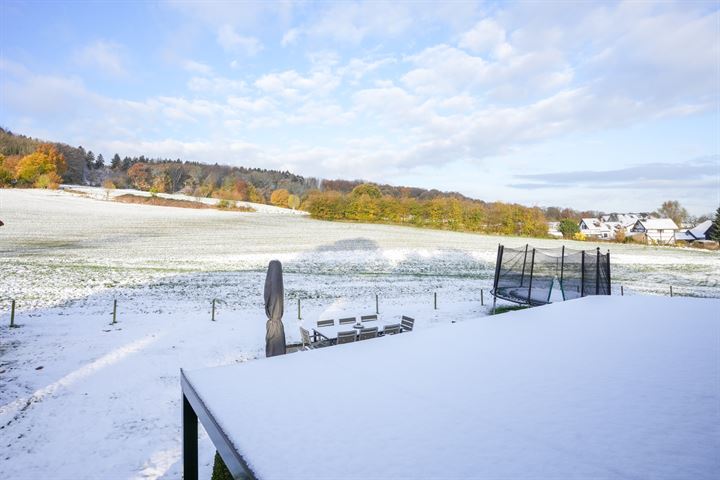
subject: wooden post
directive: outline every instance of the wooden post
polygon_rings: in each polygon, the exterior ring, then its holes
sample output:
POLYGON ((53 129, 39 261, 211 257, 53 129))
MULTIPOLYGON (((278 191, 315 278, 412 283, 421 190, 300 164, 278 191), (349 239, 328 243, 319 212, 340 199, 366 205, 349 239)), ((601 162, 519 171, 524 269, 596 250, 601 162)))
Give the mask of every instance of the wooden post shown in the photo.
POLYGON ((437 310, 437 292, 434 292, 434 309, 437 310))
POLYGON ((113 318, 112 323, 113 325, 117 323, 116 317, 117 307, 117 301, 118 300, 114 299, 113 304, 113 310, 112 314, 113 318))
POLYGON ((15 316, 15 300, 13 299, 11 303, 11 307, 10 326, 11 328, 15 327, 15 322, 14 324, 15 316))
POLYGON ((481 306, 484 306, 484 292, 482 288, 481 291, 481 306))
POLYGON ((215 315, 216 303, 216 299, 214 299, 212 300, 211 321, 215 321, 215 315))
POLYGON ((671 284, 670 289, 670 296, 673 297, 673 287, 671 284))
POLYGON ((624 296, 624 290, 623 285, 620 286, 621 292, 621 296, 624 296))
POLYGON ((299 297, 297 300, 297 301, 298 320, 301 320, 301 301, 299 297))
POLYGON ((378 294, 375 295, 376 299, 376 314, 379 314, 379 303, 378 294))

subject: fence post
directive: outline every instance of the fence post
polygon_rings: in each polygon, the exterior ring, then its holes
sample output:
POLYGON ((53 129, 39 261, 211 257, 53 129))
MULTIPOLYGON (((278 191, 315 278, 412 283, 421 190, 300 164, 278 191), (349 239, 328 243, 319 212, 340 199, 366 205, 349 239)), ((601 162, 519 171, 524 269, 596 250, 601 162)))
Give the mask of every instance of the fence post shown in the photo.
POLYGON ((670 296, 673 297, 673 287, 671 284, 670 289, 670 296))
POLYGON ((524 278, 526 265, 527 256, 528 248, 529 244, 526 244, 524 256, 522 272, 521 273, 521 278, 520 287, 522 287, 524 282, 524 278))
POLYGON ((113 318, 112 323, 113 325, 117 323, 116 319, 117 305, 117 299, 114 299, 113 304, 113 310, 112 314, 113 318))
POLYGON ((529 284, 528 291, 528 304, 532 306, 531 299, 531 293, 533 277, 534 266, 535 248, 533 248, 532 253, 529 284))
POLYGON ((379 314, 379 303, 378 294, 375 295, 376 299, 376 314, 379 314))
POLYGON ((437 310, 437 292, 434 292, 434 309, 437 310))
POLYGON ((563 283, 564 275, 564 258, 565 246, 563 245, 562 247, 561 258, 560 279, 559 279, 562 297, 564 302, 566 300, 565 295, 563 283))
POLYGON ((14 318, 15 320, 15 301, 14 298, 11 302, 11 307, 10 326, 11 328, 15 327, 14 318))
POLYGON ((215 321, 215 315, 216 303, 216 299, 213 299, 212 301, 211 320, 211 321, 215 321))
POLYGON ((581 277, 580 296, 583 297, 585 296, 584 288, 585 286, 585 254, 585 250, 581 250, 581 277))
POLYGON ((621 292, 621 296, 624 296, 624 290, 623 285, 620 286, 621 292))
POLYGON ((298 296, 297 302, 298 320, 301 320, 301 301, 299 297, 298 296))
POLYGON ((481 306, 484 306, 484 292, 482 288, 481 291, 481 306))
POLYGON ((600 247, 597 247, 596 254, 596 290, 595 294, 599 296, 599 290, 600 284, 599 286, 600 276, 600 247))

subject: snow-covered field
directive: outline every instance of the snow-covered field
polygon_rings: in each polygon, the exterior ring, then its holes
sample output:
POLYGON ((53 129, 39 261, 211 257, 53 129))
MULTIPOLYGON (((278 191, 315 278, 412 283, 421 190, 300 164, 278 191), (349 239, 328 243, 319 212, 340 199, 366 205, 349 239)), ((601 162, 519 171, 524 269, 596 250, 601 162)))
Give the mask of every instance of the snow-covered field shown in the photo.
MULTIPOLYGON (((223 365, 260 357, 264 343, 263 284, 266 265, 273 257, 283 261, 286 293, 285 326, 290 341, 298 339, 296 299, 300 298, 306 326, 321 317, 374 313, 377 293, 381 316, 414 315, 418 329, 485 316, 498 243, 518 247, 529 240, 387 226, 323 222, 270 207, 247 213, 123 204, 104 200, 105 191, 94 189, 89 198, 65 192, 32 190, 0 190, 0 262, 0 434, 3 444, 0 478, 34 478, 51 474, 58 478, 179 478, 180 445, 178 368, 223 365), (22 328, 8 329, 10 299, 17 299, 16 321, 22 328), (118 325, 109 326, 113 298, 118 300, 118 325), (211 299, 218 299, 217 322, 210 322, 211 299), (486 307, 480 306, 480 289, 485 289, 486 307), (438 310, 433 310, 433 292, 438 292, 438 310)), ((720 256, 717 252, 609 244, 615 291, 624 284, 626 294, 645 293, 666 295, 673 284, 676 294, 720 297, 720 256)), ((207 474, 212 456, 209 440, 202 440, 201 457, 207 474)), ((559 241, 530 239, 538 247, 560 246, 559 241)), ((572 248, 595 248, 594 244, 566 242, 572 248)))

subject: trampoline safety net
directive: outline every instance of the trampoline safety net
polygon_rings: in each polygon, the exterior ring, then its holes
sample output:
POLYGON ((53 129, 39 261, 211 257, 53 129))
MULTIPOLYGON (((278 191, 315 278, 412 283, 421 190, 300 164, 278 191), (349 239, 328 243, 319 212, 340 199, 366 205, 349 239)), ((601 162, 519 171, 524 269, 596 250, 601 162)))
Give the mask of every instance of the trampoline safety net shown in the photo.
POLYGON ((531 305, 540 305, 551 303, 554 289, 559 289, 554 298, 566 300, 592 295, 611 295, 610 260, 610 253, 601 254, 599 248, 593 251, 567 249, 563 247, 552 249, 534 248, 528 245, 518 248, 510 248, 500 245, 498 249, 493 290, 493 296, 517 303, 531 305))

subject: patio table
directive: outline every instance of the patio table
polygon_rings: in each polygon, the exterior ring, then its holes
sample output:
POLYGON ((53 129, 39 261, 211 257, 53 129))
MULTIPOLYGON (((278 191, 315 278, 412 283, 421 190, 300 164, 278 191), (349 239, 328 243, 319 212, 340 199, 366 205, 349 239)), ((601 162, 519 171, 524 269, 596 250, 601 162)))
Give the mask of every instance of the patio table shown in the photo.
POLYGON ((382 333, 383 329, 387 325, 399 324, 400 322, 396 322, 380 320, 373 321, 362 323, 359 327, 354 324, 348 324, 340 325, 336 324, 332 326, 318 327, 316 326, 312 328, 313 332, 321 337, 332 341, 336 341, 339 332, 355 330, 358 335, 362 328, 371 328, 378 327, 378 334, 382 333))

